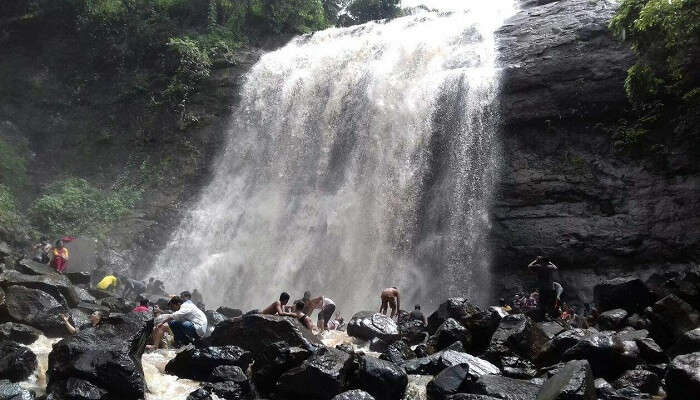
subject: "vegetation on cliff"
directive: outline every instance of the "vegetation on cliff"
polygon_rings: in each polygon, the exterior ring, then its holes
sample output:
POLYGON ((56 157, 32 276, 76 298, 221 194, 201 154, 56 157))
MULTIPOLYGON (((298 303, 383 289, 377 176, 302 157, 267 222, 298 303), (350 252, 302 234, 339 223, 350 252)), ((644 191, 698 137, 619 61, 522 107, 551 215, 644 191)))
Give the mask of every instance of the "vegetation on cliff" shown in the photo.
POLYGON ((633 122, 622 121, 615 132, 616 137, 624 147, 645 147, 663 151, 663 140, 672 137, 692 145, 700 143, 700 53, 700 2, 696 0, 624 0, 610 26, 618 38, 630 44, 637 57, 636 63, 629 69, 625 84, 626 92, 639 118, 633 122), (668 135, 670 130, 675 135, 668 135))

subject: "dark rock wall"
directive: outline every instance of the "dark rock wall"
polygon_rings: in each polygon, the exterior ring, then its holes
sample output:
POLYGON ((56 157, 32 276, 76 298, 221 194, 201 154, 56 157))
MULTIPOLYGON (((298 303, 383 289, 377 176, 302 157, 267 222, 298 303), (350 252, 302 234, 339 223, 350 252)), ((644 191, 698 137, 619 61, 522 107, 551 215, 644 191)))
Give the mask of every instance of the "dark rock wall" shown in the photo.
POLYGON ((671 263, 680 264, 680 268, 697 262, 700 251, 700 180, 694 160, 681 149, 673 149, 664 160, 633 159, 615 152, 611 135, 606 129, 624 116, 628 106, 623 87, 626 71, 634 59, 632 53, 612 36, 607 27, 618 5, 611 1, 563 0, 523 8, 498 31, 500 59, 503 68, 501 105, 503 118, 502 147, 502 175, 495 194, 492 239, 499 289, 509 291, 517 287, 529 288, 525 266, 537 254, 548 254, 561 269, 559 280, 565 281, 569 297, 589 301, 592 293, 578 290, 606 276, 625 274, 647 274, 651 271, 667 268, 671 263))

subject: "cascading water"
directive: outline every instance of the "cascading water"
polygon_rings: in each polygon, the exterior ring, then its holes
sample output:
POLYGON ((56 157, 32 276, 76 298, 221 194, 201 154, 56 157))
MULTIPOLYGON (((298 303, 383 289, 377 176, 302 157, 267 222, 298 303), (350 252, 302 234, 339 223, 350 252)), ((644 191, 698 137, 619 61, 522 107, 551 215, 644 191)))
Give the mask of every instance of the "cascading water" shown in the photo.
POLYGON ((450 295, 465 294, 477 301, 485 300, 490 286, 487 235, 489 228, 488 205, 497 163, 496 129, 498 76, 494 32, 515 9, 514 0, 466 1, 418 1, 443 9, 344 29, 330 29, 294 39, 287 46, 263 56, 247 75, 239 106, 232 117, 226 150, 221 154, 212 180, 157 259, 153 274, 179 289, 200 288, 207 302, 254 309, 268 304, 284 290, 298 297, 306 289, 335 299, 341 313, 378 307, 380 290, 388 286, 400 287, 404 301, 430 303, 450 295))

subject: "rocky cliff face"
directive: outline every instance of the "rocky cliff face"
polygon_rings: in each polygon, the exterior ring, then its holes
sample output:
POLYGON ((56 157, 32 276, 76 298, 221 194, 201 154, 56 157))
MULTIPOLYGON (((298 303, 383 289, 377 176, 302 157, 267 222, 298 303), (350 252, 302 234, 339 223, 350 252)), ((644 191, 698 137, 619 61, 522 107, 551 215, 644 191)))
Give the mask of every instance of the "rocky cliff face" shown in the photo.
POLYGON ((501 61, 504 68, 502 106, 504 121, 502 140, 503 167, 493 210, 493 240, 496 270, 503 277, 501 290, 527 286, 522 283, 526 263, 537 254, 549 254, 561 268, 560 274, 570 296, 590 301, 592 293, 578 290, 605 276, 630 273, 644 275, 668 268, 679 268, 696 263, 700 254, 700 175, 687 149, 673 149, 660 160, 633 160, 614 152, 610 135, 605 129, 624 115, 627 104, 623 87, 626 71, 633 61, 632 53, 611 36, 607 26, 618 4, 611 1, 564 0, 556 2, 529 2, 499 30, 501 61))

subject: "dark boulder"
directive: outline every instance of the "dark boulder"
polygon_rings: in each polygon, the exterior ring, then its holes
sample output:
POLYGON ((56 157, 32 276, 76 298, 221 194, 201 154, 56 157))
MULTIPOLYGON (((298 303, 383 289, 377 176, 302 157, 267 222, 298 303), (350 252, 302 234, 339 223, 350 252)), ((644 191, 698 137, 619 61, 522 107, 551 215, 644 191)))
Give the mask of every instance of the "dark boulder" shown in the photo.
POLYGON ((202 388, 199 388, 189 394, 186 400, 214 400, 211 396, 210 392, 202 388))
POLYGON ((628 315, 627 311, 618 307, 617 309, 608 310, 600 314, 598 323, 601 330, 616 330, 622 327, 628 315))
POLYGON ((447 400, 498 400, 498 398, 490 396, 484 395, 464 393, 458 393, 460 394, 451 395, 447 397, 447 400))
POLYGON ((691 353, 700 351, 700 327, 692 330, 685 332, 669 350, 669 355, 672 356, 691 353))
POLYGON ((538 372, 534 364, 517 356, 505 356, 501 358, 500 363, 504 376, 520 379, 531 379, 537 376, 538 372))
POLYGON ((33 260, 29 259, 19 259, 15 264, 13 268, 17 271, 23 274, 30 275, 59 275, 56 270, 56 269, 46 264, 39 263, 33 260))
POLYGON ((469 382, 465 391, 467 393, 484 395, 507 400, 534 400, 540 390, 540 386, 527 381, 509 378, 498 375, 482 375, 473 382, 469 382))
POLYGON ((75 307, 79 307, 82 302, 82 304, 89 303, 87 304, 92 304, 96 303, 97 299, 93 296, 92 296, 88 290, 80 288, 81 287, 74 287, 74 289, 78 297, 79 301, 78 305, 75 307))
POLYGON ((552 339, 559 334, 565 331, 565 329, 560 322, 552 321, 550 322, 540 322, 535 324, 537 329, 539 329, 546 338, 551 340, 552 339))
POLYGON ((14 382, 19 382, 28 378, 34 371, 37 367, 37 357, 29 348, 11 341, 0 342, 0 379, 5 379, 14 382))
POLYGON ((622 277, 609 280, 594 287, 594 302, 597 304, 600 311, 604 311, 621 308, 631 312, 637 312, 642 310, 651 304, 652 300, 651 292, 641 279, 629 277, 622 277))
POLYGON ((399 334, 402 340, 410 345, 415 345, 423 342, 428 338, 428 333, 427 326, 421 321, 408 318, 399 321, 398 326, 399 334))
POLYGON ((686 332, 700 326, 700 313, 686 302, 674 295, 669 295, 656 302, 653 306, 653 312, 651 313, 652 327, 651 331, 654 338, 661 346, 665 348, 670 346, 674 343, 686 332))
POLYGON ((84 380, 106 391, 108 397, 126 400, 145 398, 146 385, 141 364, 141 357, 147 341, 153 329, 153 320, 146 314, 130 313, 125 315, 106 317, 98 327, 85 329, 55 344, 49 356, 49 364, 47 375, 50 395, 54 389, 59 391, 66 387, 67 381, 72 378, 84 380))
POLYGON ((35 395, 33 391, 30 391, 21 387, 19 383, 14 383, 7 380, 0 380, 0 400, 35 400, 35 395))
POLYGON ((285 372, 291 369, 299 366, 311 355, 311 351, 298 347, 289 347, 286 342, 276 342, 267 346, 264 351, 256 356, 255 361, 252 367, 253 379, 257 390, 263 395, 267 395, 275 390, 275 385, 279 377, 285 372))
POLYGON ((644 329, 648 330, 651 326, 651 322, 649 318, 641 315, 637 313, 627 318, 626 324, 631 327, 635 329, 644 329))
POLYGON ((626 370, 634 368, 640 361, 639 349, 633 340, 622 340, 609 332, 600 332, 591 334, 582 338, 579 342, 564 352, 563 356, 563 360, 580 360, 584 359, 588 360, 596 377, 613 378, 617 376, 626 370))
POLYGON ((665 388, 669 400, 682 400, 687 399, 689 394, 696 393, 700 393, 700 352, 695 352, 690 354, 680 355, 674 358, 669 365, 665 378, 665 388))
POLYGON ((651 338, 646 338, 636 339, 635 341, 640 352, 641 358, 650 363, 664 363, 668 361, 668 358, 661 347, 651 338))
POLYGON ((382 314, 369 311, 362 311, 353 315, 347 326, 347 334, 354 337, 364 340, 369 341, 377 337, 388 344, 399 339, 398 327, 395 321, 388 316, 382 314))
POLYGON ((594 385, 596 393, 597 399, 618 399, 618 395, 616 391, 612 385, 607 381, 603 378, 596 378, 594 381, 594 385))
POLYGON ((205 313, 210 330, 213 330, 216 326, 219 323, 227 319, 224 315, 213 310, 206 310, 205 313))
POLYGON ((86 380, 71 377, 71 378, 53 383, 48 388, 50 400, 56 399, 57 400, 63 399, 70 400, 101 400, 105 398, 107 394, 107 391, 86 380))
POLYGON ((399 367, 388 361, 377 359, 373 357, 355 354, 352 359, 352 367, 353 372, 348 378, 350 387, 363 390, 370 394, 377 400, 400 400, 404 395, 408 381, 407 374, 399 367))
POLYGON ((38 339, 42 332, 30 326, 18 323, 8 322, 0 324, 0 342, 7 340, 17 342, 26 345, 32 344, 38 339))
POLYGON ((243 369, 238 366, 234 365, 219 365, 212 370, 211 374, 207 377, 209 381, 214 382, 236 381, 240 381, 247 380, 247 376, 243 369))
POLYGON ((209 342, 214 346, 233 345, 252 352, 254 359, 270 345, 277 342, 284 342, 290 347, 298 347, 311 351, 315 350, 322 343, 295 319, 286 317, 257 314, 252 314, 231 320, 226 320, 218 324, 209 338, 209 342))
POLYGON ((32 326, 40 330, 46 335, 50 337, 59 337, 67 334, 66 327, 58 314, 67 312, 67 309, 52 296, 46 292, 36 289, 32 289, 21 286, 12 286, 7 289, 7 295, 6 306, 8 314, 16 321, 32 326))
POLYGON ((216 312, 223 315, 226 318, 231 319, 242 316, 243 312, 239 309, 221 306, 216 309, 216 312))
POLYGON ((70 272, 70 271, 63 274, 75 285, 82 285, 89 286, 91 282, 91 277, 89 272, 70 272))
POLYGON ((416 358, 416 356, 414 352, 411 348, 406 342, 402 340, 398 340, 388 346, 386 350, 381 354, 379 358, 393 363, 397 365, 402 365, 408 360, 416 358))
POLYGON ((481 312, 481 310, 475 305, 469 302, 467 299, 459 297, 453 297, 440 304, 437 310, 428 317, 428 332, 433 335, 437 330, 448 318, 452 318, 468 328, 466 322, 481 312))
POLYGON ((470 332, 463 326, 453 318, 448 318, 436 331, 428 340, 428 348, 434 352, 442 350, 454 343, 459 342, 463 345, 465 349, 470 349, 472 337, 470 332))
POLYGON ((592 371, 588 362, 583 360, 570 361, 553 376, 546 381, 537 395, 537 400, 596 400, 596 393, 592 371))
POLYGON ((226 365, 238 366, 245 371, 252 362, 252 354, 236 346, 229 345, 217 347, 193 348, 180 352, 171 360, 165 365, 165 373, 179 377, 201 381, 206 381, 211 380, 211 376, 214 369, 219 366, 226 365))
POLYGON ((17 271, 8 270, 0 274, 0 285, 6 289, 13 286, 19 286, 27 288, 41 290, 49 294, 62 304, 71 307, 75 306, 81 301, 72 283, 64 276, 56 273, 44 275, 31 275, 23 274, 17 271))
POLYGON ((110 312, 115 313, 126 313, 130 312, 133 307, 127 303, 125 299, 118 297, 108 297, 98 300, 97 303, 101 306, 107 308, 110 312))
POLYGON ((517 314, 504 317, 499 324, 498 329, 494 332, 487 350, 487 358, 494 361, 498 361, 501 357, 514 354, 519 355, 529 360, 533 360, 537 358, 543 349, 548 339, 546 335, 532 323, 530 319, 523 314, 517 314))
POLYGON ((470 373, 472 376, 476 377, 487 374, 500 374, 499 368, 487 361, 467 353, 459 352, 451 350, 445 350, 445 351, 433 354, 428 356, 407 361, 403 366, 407 374, 416 375, 436 375, 446 368, 460 364, 468 364, 470 373))
POLYGON ((213 383, 209 382, 202 384, 202 388, 206 391, 214 394, 221 399, 230 400, 252 400, 254 397, 253 391, 249 381, 247 379, 243 381, 232 381, 232 380, 221 382, 215 382, 213 383))
POLYGON ((469 366, 466 364, 458 364, 442 371, 430 381, 426 387, 426 391, 428 400, 445 400, 448 396, 456 394, 466 389, 466 385, 471 378, 469 374, 469 366))
POLYGON ((659 377, 654 373, 647 370, 637 368, 639 369, 630 370, 623 373, 617 380, 613 382, 613 385, 616 389, 631 388, 644 393, 652 394, 652 395, 657 393, 659 388, 659 377))
POLYGON ((356 389, 341 393, 333 397, 332 400, 376 400, 373 396, 362 390, 356 389))
POLYGON ((281 375, 277 384, 277 392, 283 397, 313 400, 327 400, 340 393, 345 389, 345 385, 350 366, 349 367, 351 355, 335 349, 322 347, 298 367, 292 369, 281 375))

